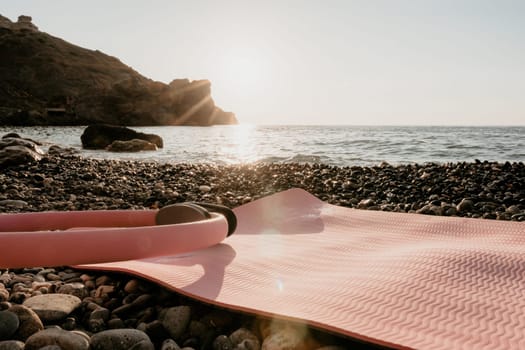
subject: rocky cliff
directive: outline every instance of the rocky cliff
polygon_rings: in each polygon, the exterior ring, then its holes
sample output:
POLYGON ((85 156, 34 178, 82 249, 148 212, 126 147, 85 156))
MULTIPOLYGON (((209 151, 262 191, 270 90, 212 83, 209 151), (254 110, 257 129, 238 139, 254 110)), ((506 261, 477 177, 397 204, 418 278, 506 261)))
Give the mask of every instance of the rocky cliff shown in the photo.
POLYGON ((211 96, 211 83, 206 80, 190 81, 186 79, 177 79, 168 84, 154 81, 143 76, 114 57, 105 54, 99 51, 82 48, 38 30, 29 16, 20 16, 16 23, 0 15, 0 125, 82 125, 96 123, 107 123, 134 126, 157 125, 196 125, 237 124, 234 113, 225 112, 216 106, 211 96))

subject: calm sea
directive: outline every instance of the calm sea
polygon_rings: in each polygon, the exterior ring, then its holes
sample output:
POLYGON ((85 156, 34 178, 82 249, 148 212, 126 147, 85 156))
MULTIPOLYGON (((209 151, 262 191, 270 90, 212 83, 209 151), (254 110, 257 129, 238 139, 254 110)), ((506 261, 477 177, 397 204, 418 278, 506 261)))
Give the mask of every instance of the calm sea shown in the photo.
POLYGON ((375 126, 371 127, 359 126, 265 126, 240 125, 236 126, 192 127, 136 127, 135 130, 160 135, 164 141, 164 148, 156 151, 133 153, 110 153, 105 151, 82 150, 80 137, 85 127, 0 127, 0 135, 10 132, 16 132, 23 136, 66 147, 75 147, 85 156, 99 158, 154 160, 164 162, 178 162, 228 164, 256 162, 317 162, 340 166, 361 165, 374 165, 385 161, 392 164, 438 162, 438 163, 481 160, 525 162, 525 127, 423 127, 375 126))

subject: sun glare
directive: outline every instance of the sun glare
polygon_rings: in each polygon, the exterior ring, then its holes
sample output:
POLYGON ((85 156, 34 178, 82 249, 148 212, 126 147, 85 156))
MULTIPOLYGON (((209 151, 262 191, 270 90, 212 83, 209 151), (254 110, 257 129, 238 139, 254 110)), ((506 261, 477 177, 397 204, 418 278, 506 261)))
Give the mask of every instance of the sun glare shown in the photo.
POLYGON ((227 133, 227 141, 221 148, 221 152, 227 154, 227 158, 233 163, 248 163, 257 160, 256 144, 254 142, 254 138, 255 126, 251 124, 244 124, 232 126, 225 130, 227 133))
POLYGON ((261 101, 264 95, 271 87, 270 63, 266 57, 256 50, 245 50, 240 49, 224 52, 217 60, 213 83, 213 95, 218 104, 224 107, 229 108, 237 112, 248 110, 261 101))
POLYGON ((237 94, 250 93, 259 90, 260 85, 264 83, 264 62, 262 62, 261 58, 247 53, 239 53, 228 58, 224 65, 224 72, 230 82, 230 89, 237 94))

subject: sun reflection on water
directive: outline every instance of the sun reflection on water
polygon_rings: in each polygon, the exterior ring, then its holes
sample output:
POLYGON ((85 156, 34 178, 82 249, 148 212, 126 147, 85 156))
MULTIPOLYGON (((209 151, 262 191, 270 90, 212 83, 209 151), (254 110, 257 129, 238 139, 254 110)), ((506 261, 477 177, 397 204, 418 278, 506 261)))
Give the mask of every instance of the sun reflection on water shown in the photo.
POLYGON ((220 152, 226 155, 225 161, 229 163, 250 163, 256 161, 258 158, 258 154, 255 139, 256 126, 252 124, 240 124, 228 128, 228 135, 224 135, 228 138, 220 147, 220 152))

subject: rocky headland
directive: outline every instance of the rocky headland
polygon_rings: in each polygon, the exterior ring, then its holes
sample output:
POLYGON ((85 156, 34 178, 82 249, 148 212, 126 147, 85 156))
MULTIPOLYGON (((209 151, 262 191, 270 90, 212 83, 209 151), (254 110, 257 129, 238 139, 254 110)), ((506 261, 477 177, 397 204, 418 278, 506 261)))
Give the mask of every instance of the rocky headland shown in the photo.
POLYGON ((167 84, 146 78, 116 58, 95 50, 85 49, 40 31, 29 16, 20 16, 17 22, 13 22, 6 17, 0 16, 0 108, 0 125, 84 125, 100 123, 134 126, 169 125, 193 125, 204 126, 220 124, 237 124, 234 113, 224 111, 216 106, 211 96, 211 83, 206 80, 191 81, 187 79, 176 79, 167 84))

